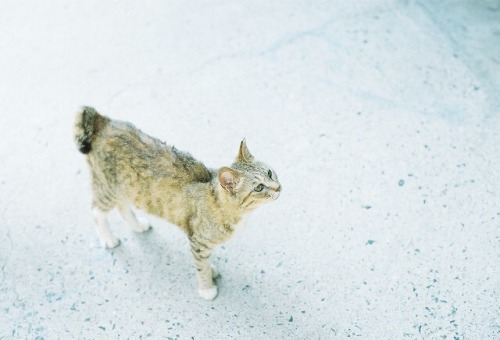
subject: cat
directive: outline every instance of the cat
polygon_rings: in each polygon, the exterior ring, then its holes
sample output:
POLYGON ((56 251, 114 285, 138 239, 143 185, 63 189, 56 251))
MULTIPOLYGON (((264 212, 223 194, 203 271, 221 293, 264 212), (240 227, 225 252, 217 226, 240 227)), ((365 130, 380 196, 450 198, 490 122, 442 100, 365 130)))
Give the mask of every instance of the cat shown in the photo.
POLYGON ((212 301, 218 293, 214 280, 218 275, 216 268, 210 264, 210 258, 215 246, 227 241, 244 223, 245 219, 258 205, 278 199, 281 191, 281 186, 275 171, 265 164, 254 159, 247 146, 245 139, 241 141, 237 158, 231 166, 224 166, 216 170, 208 168, 190 155, 144 133, 129 123, 111 119, 98 113, 93 107, 84 107, 77 113, 74 129, 74 138, 79 151, 86 155, 91 174, 93 196, 92 205, 99 238, 104 248, 114 248, 121 242, 110 232, 107 215, 115 206, 134 232, 143 232, 151 228, 149 221, 135 216, 132 206, 165 219, 181 228, 188 237, 195 265, 199 296, 212 301))

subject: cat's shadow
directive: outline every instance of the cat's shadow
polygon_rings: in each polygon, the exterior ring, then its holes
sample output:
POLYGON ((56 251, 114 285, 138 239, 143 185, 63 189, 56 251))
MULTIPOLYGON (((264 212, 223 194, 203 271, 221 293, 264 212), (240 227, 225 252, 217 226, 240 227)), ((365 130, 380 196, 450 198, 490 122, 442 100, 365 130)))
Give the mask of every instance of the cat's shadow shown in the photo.
POLYGON ((230 245, 225 246, 225 250, 216 250, 212 262, 218 267, 220 275, 215 281, 219 289, 219 294, 215 300, 208 302, 199 297, 196 288, 196 282, 194 265, 189 248, 188 240, 175 226, 155 223, 152 230, 140 234, 128 233, 122 237, 122 244, 112 251, 114 258, 123 266, 127 267, 127 275, 132 289, 146 287, 150 290, 149 294, 159 301, 173 303, 188 302, 196 306, 192 308, 205 310, 209 313, 223 313, 223 310, 231 310, 236 314, 244 313, 255 322, 264 324, 281 317, 284 324, 288 323, 291 312, 297 305, 302 305, 306 303, 300 296, 290 296, 286 291, 286 283, 276 275, 268 274, 260 275, 261 269, 249 270, 245 265, 234 258, 237 252, 230 249, 230 245), (225 256, 231 259, 226 263, 225 256))

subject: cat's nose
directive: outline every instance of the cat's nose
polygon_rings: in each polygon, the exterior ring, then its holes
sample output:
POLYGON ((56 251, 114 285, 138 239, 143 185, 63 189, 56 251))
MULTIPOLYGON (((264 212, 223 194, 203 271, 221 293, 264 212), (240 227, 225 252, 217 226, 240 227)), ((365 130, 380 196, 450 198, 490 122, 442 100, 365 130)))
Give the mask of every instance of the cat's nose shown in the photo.
POLYGON ((277 192, 280 192, 281 190, 281 186, 280 183, 276 189, 277 192))

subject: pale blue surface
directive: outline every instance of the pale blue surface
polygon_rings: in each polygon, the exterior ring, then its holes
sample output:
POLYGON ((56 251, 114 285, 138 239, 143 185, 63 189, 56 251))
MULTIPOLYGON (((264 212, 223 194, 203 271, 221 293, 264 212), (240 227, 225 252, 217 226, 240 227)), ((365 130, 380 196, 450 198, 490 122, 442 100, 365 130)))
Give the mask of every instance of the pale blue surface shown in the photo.
POLYGON ((81 338, 282 339, 321 339, 358 337, 370 339, 431 338, 472 339, 499 337, 499 332, 500 128, 500 3, 494 1, 364 1, 132 2, 0 1, 0 285, 0 338, 81 338), (254 156, 273 165, 285 189, 278 200, 254 213, 241 235, 216 251, 214 261, 220 270, 219 295, 212 303, 198 298, 192 264, 185 237, 172 226, 155 218, 153 231, 135 236, 115 214, 111 217, 112 228, 123 242, 115 251, 100 248, 90 212, 90 189, 87 165, 72 143, 73 114, 85 103, 114 118, 130 121, 147 132, 188 151, 211 167, 231 164, 241 139, 245 137, 254 156))

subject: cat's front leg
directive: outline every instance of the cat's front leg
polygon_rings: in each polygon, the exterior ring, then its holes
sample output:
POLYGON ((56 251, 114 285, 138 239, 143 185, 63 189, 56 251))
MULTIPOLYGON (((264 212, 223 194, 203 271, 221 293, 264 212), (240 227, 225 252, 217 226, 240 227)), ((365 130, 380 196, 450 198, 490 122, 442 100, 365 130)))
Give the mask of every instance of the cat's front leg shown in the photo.
POLYGON ((212 250, 204 245, 199 243, 194 240, 191 240, 191 252, 192 252, 195 264, 197 281, 198 283, 198 292, 201 297, 207 300, 213 300, 217 296, 218 292, 217 287, 214 283, 213 278, 217 277, 218 274, 216 268, 211 266, 210 261, 212 250))

